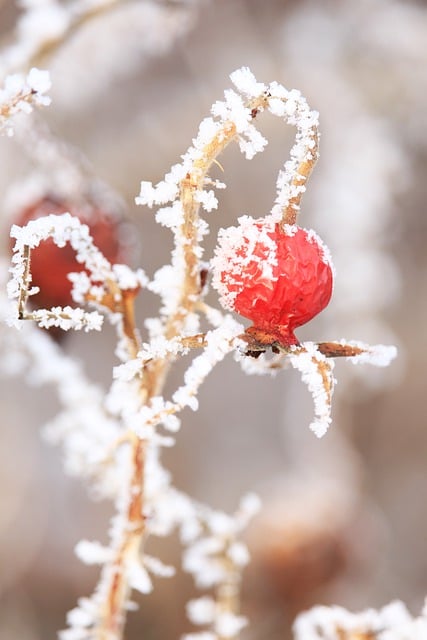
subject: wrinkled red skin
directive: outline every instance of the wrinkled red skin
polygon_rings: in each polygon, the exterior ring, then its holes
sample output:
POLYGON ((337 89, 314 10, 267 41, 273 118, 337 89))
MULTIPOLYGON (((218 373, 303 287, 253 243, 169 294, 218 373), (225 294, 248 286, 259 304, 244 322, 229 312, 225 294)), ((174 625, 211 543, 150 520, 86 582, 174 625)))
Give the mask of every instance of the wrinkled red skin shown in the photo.
MULTIPOLYGON (((277 224, 274 232, 267 234, 277 243, 277 253, 278 265, 273 268, 273 273, 277 280, 268 281, 262 279, 261 269, 255 263, 240 275, 244 284, 234 301, 234 310, 253 322, 252 334, 266 334, 271 341, 275 340, 285 346, 299 344, 293 330, 308 322, 327 306, 331 297, 333 286, 333 274, 331 266, 325 259, 322 249, 315 239, 309 239, 307 230, 298 227, 295 235, 285 235, 277 224)), ((265 256, 265 249, 261 242, 255 245, 254 255, 265 256)))
MULTIPOLYGON (((71 272, 79 272, 83 270, 83 266, 76 261, 74 251, 68 244, 62 248, 58 248, 50 238, 31 251, 31 263, 32 285, 40 287, 40 292, 30 297, 29 301, 34 308, 50 308, 56 306, 75 306, 71 296, 71 284, 66 275, 71 272)), ((89 206, 83 215, 73 204, 62 202, 51 196, 47 196, 23 211, 14 221, 18 226, 23 226, 31 220, 51 214, 60 214, 68 211, 88 225, 95 244, 109 261, 113 263, 126 261, 122 244, 119 239, 120 218, 108 215, 96 207, 89 206)))

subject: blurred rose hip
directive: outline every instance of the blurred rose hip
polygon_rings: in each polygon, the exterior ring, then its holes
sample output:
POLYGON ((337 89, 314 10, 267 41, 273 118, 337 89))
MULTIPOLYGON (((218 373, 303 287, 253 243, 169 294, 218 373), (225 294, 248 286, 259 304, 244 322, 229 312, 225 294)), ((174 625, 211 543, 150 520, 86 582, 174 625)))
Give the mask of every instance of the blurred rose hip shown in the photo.
MULTIPOLYGON (((67 211, 79 218, 81 222, 87 224, 96 245, 108 260, 112 263, 129 263, 130 240, 125 228, 126 224, 121 216, 115 212, 109 212, 89 202, 80 203, 68 202, 51 195, 47 195, 17 214, 13 222, 22 227, 31 220, 51 214, 61 214, 67 211)), ((41 290, 29 299, 31 305, 37 308, 50 308, 56 306, 74 305, 71 295, 71 283, 66 275, 71 272, 78 272, 83 270, 83 266, 76 261, 75 251, 68 245, 59 249, 51 239, 43 242, 31 252, 31 262, 32 284, 41 290)))

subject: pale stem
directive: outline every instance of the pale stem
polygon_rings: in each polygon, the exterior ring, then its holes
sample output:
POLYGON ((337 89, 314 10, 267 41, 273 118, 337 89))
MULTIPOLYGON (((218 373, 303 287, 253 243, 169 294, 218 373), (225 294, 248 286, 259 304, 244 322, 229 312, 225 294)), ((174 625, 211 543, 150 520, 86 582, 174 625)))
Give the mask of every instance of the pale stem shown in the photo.
POLYGON ((37 93, 34 89, 28 89, 24 92, 21 92, 9 101, 6 103, 0 106, 0 118, 4 118, 6 120, 11 117, 14 113, 14 109, 23 102, 30 104, 32 104, 37 93))
POLYGON ((28 292, 30 284, 31 272, 30 268, 31 256, 31 250, 29 245, 24 245, 22 256, 22 260, 24 267, 24 272, 22 280, 22 286, 20 287, 18 303, 18 318, 23 320, 26 316, 25 311, 26 303, 28 296, 28 292))
POLYGON ((310 131, 309 139, 313 146, 306 146, 305 151, 305 156, 298 166, 294 176, 291 181, 291 186, 297 189, 297 194, 290 198, 283 210, 282 219, 282 225, 286 224, 291 225, 296 224, 302 197, 305 191, 304 188, 313 170, 319 155, 319 132, 317 126, 313 126, 310 131))
POLYGON ((129 501, 125 523, 122 530, 122 539, 116 550, 115 556, 111 564, 110 580, 107 587, 104 605, 104 614, 96 628, 97 640, 118 640, 122 638, 126 617, 125 605, 131 591, 125 573, 128 557, 137 557, 141 552, 141 547, 145 532, 145 519, 143 511, 145 453, 145 442, 135 436, 131 445, 131 465, 133 470, 128 491, 128 497, 129 501))
MULTIPOLYGON (((236 570, 234 564, 228 559, 223 559, 227 564, 227 579, 217 588, 216 595, 216 600, 218 608, 221 613, 227 613, 238 616, 240 612, 240 591, 241 579, 240 572, 236 570)), ((218 640, 231 640, 230 635, 226 637, 218 635, 218 640)), ((235 634, 232 639, 233 640, 237 640, 240 634, 235 634)))

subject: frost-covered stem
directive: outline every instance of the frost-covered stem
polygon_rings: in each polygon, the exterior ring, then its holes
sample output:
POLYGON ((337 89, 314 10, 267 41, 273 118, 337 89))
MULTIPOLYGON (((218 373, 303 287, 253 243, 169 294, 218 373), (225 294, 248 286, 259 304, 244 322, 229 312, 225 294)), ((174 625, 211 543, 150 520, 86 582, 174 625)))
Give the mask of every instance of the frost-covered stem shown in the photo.
POLYGON ((140 348, 140 340, 138 331, 136 327, 135 318, 135 300, 136 294, 134 290, 127 290, 122 292, 122 313, 123 331, 130 343, 129 350, 131 357, 135 357, 140 348))
MULTIPOLYGON (((185 177, 180 184, 180 201, 183 208, 183 222, 178 231, 176 242, 177 251, 181 251, 185 268, 184 274, 181 285, 181 292, 176 307, 167 320, 164 334, 167 339, 182 335, 183 326, 186 318, 196 307, 200 294, 201 287, 198 267, 199 261, 197 251, 199 242, 198 235, 198 223, 200 203, 196 198, 196 194, 203 189, 208 172, 218 156, 237 136, 236 124, 229 119, 204 147, 185 177)), ((146 395, 148 399, 160 393, 163 387, 168 368, 171 362, 171 358, 164 358, 151 362, 144 370, 142 386, 146 389, 146 395)), ((264 94, 249 101, 248 106, 254 119, 259 110, 266 107, 268 100, 268 95, 264 94)))
POLYGON ((126 617, 126 604, 129 598, 131 588, 126 573, 126 568, 128 564, 128 558, 139 556, 145 532, 144 503, 144 492, 145 442, 135 436, 131 442, 130 463, 132 470, 130 481, 127 493, 128 506, 119 541, 115 550, 115 555, 109 566, 105 567, 105 573, 110 577, 104 587, 105 598, 101 610, 104 611, 96 628, 96 640, 118 640, 122 638, 126 617))
MULTIPOLYGON (((120 313, 120 326, 127 341, 127 345, 128 359, 135 358, 141 347, 141 342, 135 319, 135 300, 138 293, 138 289, 120 289, 117 284, 111 280, 107 280, 106 284, 108 288, 108 292, 101 301, 101 304, 109 309, 114 313, 120 313)), ((86 299, 89 301, 96 299, 92 296, 87 294, 86 299)))
POLYGON ((32 104, 37 93, 34 89, 26 89, 15 96, 8 102, 4 104, 0 105, 0 118, 9 119, 14 112, 18 106, 24 102, 25 103, 32 104))
MULTIPOLYGON (((228 566, 226 567, 227 575, 227 579, 218 586, 216 593, 216 601, 218 608, 219 614, 230 614, 234 616, 238 616, 240 612, 240 598, 241 572, 237 570, 233 563, 230 559, 226 558, 224 560, 228 566)), ((237 631, 232 637, 228 635, 229 636, 218 635, 218 640, 237 640, 240 634, 237 631)))
MULTIPOLYGON (((300 206, 301 199, 305 191, 305 186, 313 170, 319 155, 319 133, 317 123, 310 128, 307 139, 307 134, 303 137, 310 142, 305 147, 305 157, 299 165, 291 182, 291 187, 294 187, 297 192, 297 194, 289 199, 288 203, 283 210, 282 221, 282 225, 292 225, 296 224, 300 206)), ((296 144, 298 144, 301 134, 298 132, 296 144)))
MULTIPOLYGON (((199 260, 197 256, 198 238, 198 219, 200 203, 195 197, 197 193, 203 190, 206 178, 210 168, 218 156, 237 135, 236 124, 232 121, 226 121, 221 128, 204 147, 199 158, 195 160, 192 167, 180 184, 180 199, 183 209, 184 221, 180 230, 180 234, 183 241, 182 248, 185 265, 185 274, 183 279, 180 299, 176 310, 171 316, 168 321, 165 335, 167 339, 179 334, 183 319, 192 311, 200 293, 200 284, 198 268, 199 260)), ((259 109, 266 106, 268 100, 267 96, 263 95, 252 100, 248 105, 253 117, 257 115, 259 109)))
POLYGON ((23 285, 19 292, 18 305, 18 318, 22 320, 25 316, 25 309, 28 296, 28 293, 31 282, 30 278, 31 278, 30 262, 31 258, 31 250, 29 245, 24 245, 22 255, 23 268, 23 272, 22 281, 23 285))

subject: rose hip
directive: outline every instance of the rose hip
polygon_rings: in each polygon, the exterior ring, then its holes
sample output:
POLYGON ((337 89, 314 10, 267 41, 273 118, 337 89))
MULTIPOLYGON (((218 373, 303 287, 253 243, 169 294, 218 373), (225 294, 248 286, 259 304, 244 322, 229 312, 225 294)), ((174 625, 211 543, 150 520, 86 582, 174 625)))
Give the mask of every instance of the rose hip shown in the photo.
POLYGON ((293 225, 281 226, 270 218, 255 220, 245 216, 239 219, 239 225, 220 232, 219 243, 213 262, 213 285, 219 292, 223 306, 251 320, 254 324, 250 331, 267 342, 276 341, 285 346, 299 344, 293 330, 310 320, 326 307, 331 297, 333 285, 333 271, 328 250, 315 232, 293 225))
MULTIPOLYGON (((51 214, 60 214, 68 211, 77 217, 84 223, 88 225, 95 244, 111 263, 127 262, 127 255, 129 248, 129 242, 125 241, 123 235, 123 221, 119 215, 104 211, 99 207, 88 202, 81 206, 47 195, 25 209, 16 216, 14 222, 22 227, 31 220, 51 214)), ((41 291, 30 298, 31 305, 38 308, 50 308, 54 306, 75 306, 71 296, 71 283, 67 277, 68 273, 83 271, 83 266, 76 261, 75 251, 68 245, 59 249, 50 238, 43 242, 31 252, 31 263, 32 285, 39 287, 41 291)))

